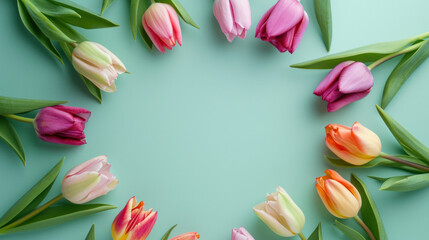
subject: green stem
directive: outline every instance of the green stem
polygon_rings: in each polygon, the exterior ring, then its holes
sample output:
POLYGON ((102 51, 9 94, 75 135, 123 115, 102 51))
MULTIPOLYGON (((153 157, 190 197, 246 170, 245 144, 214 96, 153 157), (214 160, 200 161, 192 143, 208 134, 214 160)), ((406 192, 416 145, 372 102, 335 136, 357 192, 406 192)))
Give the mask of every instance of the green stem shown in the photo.
POLYGON ((16 115, 12 114, 3 114, 3 116, 14 120, 32 124, 34 119, 33 118, 29 118, 16 115))
POLYGON ((375 236, 373 234, 366 224, 365 224, 359 216, 355 216, 354 218, 365 231, 367 233, 371 240, 376 240, 375 236))
POLYGON ((155 2, 154 0, 150 0, 153 5, 155 2))
POLYGON ((70 42, 69 44, 73 47, 76 48, 78 44, 74 42, 70 42))
POLYGON ((426 172, 429 172, 429 167, 415 163, 393 156, 390 155, 385 153, 380 153, 380 157, 393 161, 398 163, 412 167, 426 172))
POLYGON ((63 196, 64 195, 60 194, 54 198, 40 207, 34 210, 28 214, 21 218, 6 226, 1 228, 0 230, 2 233, 4 229, 5 230, 13 228, 17 226, 37 215, 46 209, 50 206, 63 198, 63 196))
POLYGON ((387 61, 397 56, 407 53, 411 52, 418 49, 422 44, 423 46, 423 42, 419 42, 421 43, 418 43, 403 49, 399 51, 386 56, 374 62, 370 65, 367 67, 371 70, 373 70, 373 69, 386 61, 387 61))
POLYGON ((416 40, 428 38, 429 36, 429 32, 425 32, 425 33, 420 34, 412 38, 412 40, 416 41, 416 40))
POLYGON ((298 237, 299 236, 301 240, 307 240, 307 239, 302 233, 298 233, 298 237))

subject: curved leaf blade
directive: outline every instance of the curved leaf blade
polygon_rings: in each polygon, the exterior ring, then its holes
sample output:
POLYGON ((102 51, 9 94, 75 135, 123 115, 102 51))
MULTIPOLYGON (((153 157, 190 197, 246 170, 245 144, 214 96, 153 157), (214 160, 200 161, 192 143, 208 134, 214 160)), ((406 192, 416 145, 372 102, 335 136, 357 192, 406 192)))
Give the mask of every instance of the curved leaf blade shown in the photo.
POLYGON ((321 227, 321 223, 319 223, 315 230, 313 232, 308 239, 309 240, 323 240, 322 232, 321 227))
POLYGON ((317 21, 321 31, 323 40, 326 48, 328 52, 329 52, 331 44, 332 34, 332 22, 331 5, 330 0, 314 0, 316 16, 317 21))
MULTIPOLYGON (((64 22, 60 20, 56 20, 58 21, 55 21, 55 25, 63 32, 69 37, 74 40, 78 42, 88 41, 87 40, 87 38, 78 32, 70 26, 64 22)), ((71 60, 71 54, 69 57, 68 52, 66 54, 69 59, 71 60)), ((73 48, 73 47, 68 44, 66 45, 70 46, 71 52, 73 48)))
MULTIPOLYGON (((39 196, 47 189, 50 187, 57 177, 62 165, 65 158, 63 158, 43 177, 26 193, 0 218, 0 226, 3 226, 9 222, 13 219, 24 210, 29 210, 25 208, 28 206, 39 196)), ((38 199, 41 201, 44 199, 38 199)))
MULTIPOLYGON (((138 25, 139 33, 143 40, 150 50, 152 50, 153 46, 152 40, 150 38, 147 34, 142 25, 143 24, 136 24, 138 25)), ((147 0, 142 0, 144 1, 139 1, 138 14, 138 19, 142 19, 142 17, 144 13, 150 5, 147 0)))
POLYGON ((5 117, 1 116, 0 117, 0 139, 1 139, 9 145, 18 156, 21 160, 25 167, 26 164, 25 153, 20 139, 15 129, 11 123, 5 117))
POLYGON ((382 220, 374 201, 370 193, 363 182, 356 176, 353 173, 351 176, 351 183, 356 187, 360 194, 362 199, 362 204, 361 211, 362 219, 374 235, 377 240, 387 240, 387 237, 382 220))
POLYGON ((395 120, 386 112, 381 108, 377 105, 377 109, 381 117, 390 131, 402 147, 404 151, 413 156, 423 161, 427 164, 429 164, 429 148, 427 147, 411 134, 395 120))
POLYGON ((185 9, 180 3, 178 0, 159 0, 159 2, 165 3, 171 5, 176 11, 183 20, 184 21, 190 25, 196 27, 194 28, 200 29, 199 27, 194 21, 185 9))
POLYGON ((78 13, 71 9, 60 6, 53 3, 49 1, 43 0, 32 0, 32 1, 42 13, 48 16, 61 18, 62 17, 70 17, 79 18, 81 17, 78 13))
POLYGON ((43 100, 27 99, 15 98, 0 96, 0 114, 12 114, 23 113, 50 106, 58 105, 63 104, 68 102, 66 101, 59 101, 43 100))
MULTIPOLYGON (((132 33, 134 40, 136 40, 137 30, 138 27, 137 26, 139 23, 138 18, 139 8, 138 10, 139 4, 139 0, 131 0, 130 7, 130 24, 132 33)), ((146 0, 142 0, 144 1, 146 0)), ((141 23, 140 24, 141 26, 141 23)))
POLYGON ((335 220, 335 224, 334 225, 342 232, 351 240, 366 240, 364 236, 363 236, 358 232, 352 228, 342 223, 337 220, 335 220))
POLYGON ((173 230, 177 225, 176 223, 175 225, 170 228, 163 236, 161 239, 162 240, 168 240, 169 236, 173 230))
POLYGON ((95 240, 95 226, 93 223, 92 225, 89 232, 88 233, 85 240, 95 240))
POLYGON ((429 173, 425 173, 423 174, 400 176, 392 177, 383 179, 383 178, 372 177, 372 178, 377 180, 383 182, 379 190, 386 191, 406 192, 411 191, 417 190, 423 188, 429 187, 429 173))
POLYGON ((101 11, 100 15, 102 15, 107 8, 112 4, 114 0, 103 0, 102 8, 101 11))
POLYGON ((401 87, 410 76, 429 56, 429 40, 425 40, 423 44, 419 49, 404 56, 402 60, 398 64, 392 72, 386 82, 383 93, 381 105, 382 108, 386 108, 401 87))

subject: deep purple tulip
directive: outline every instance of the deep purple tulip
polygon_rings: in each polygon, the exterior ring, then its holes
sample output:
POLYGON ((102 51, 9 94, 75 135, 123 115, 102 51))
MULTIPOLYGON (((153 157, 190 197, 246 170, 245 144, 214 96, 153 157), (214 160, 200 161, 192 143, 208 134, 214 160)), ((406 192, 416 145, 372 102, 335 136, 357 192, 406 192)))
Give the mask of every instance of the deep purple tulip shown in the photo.
POLYGON ((360 62, 347 61, 339 64, 334 68, 330 72, 322 81, 318 86, 314 92, 314 95, 321 96, 323 100, 328 102, 327 108, 328 112, 333 112, 353 102, 361 99, 368 95, 374 83, 373 77, 370 71, 366 65, 360 62))
POLYGON ((91 112, 82 108, 57 105, 58 106, 46 107, 39 112, 34 120, 34 127, 39 138, 45 141, 55 143, 73 145, 81 145, 86 144, 84 131, 85 125, 91 114, 91 112))
POLYGON ((308 16, 300 2, 297 0, 280 0, 265 13, 257 25, 255 37, 269 42, 281 52, 290 51, 288 52, 293 53, 299 44, 307 28, 309 20, 308 16))

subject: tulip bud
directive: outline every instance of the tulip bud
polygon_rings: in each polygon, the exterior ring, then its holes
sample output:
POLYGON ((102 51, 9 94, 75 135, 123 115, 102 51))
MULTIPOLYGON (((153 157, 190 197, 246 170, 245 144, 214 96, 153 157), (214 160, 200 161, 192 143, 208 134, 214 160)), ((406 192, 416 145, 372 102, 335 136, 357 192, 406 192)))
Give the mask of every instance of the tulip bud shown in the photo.
POLYGON ((113 240, 145 240, 150 233, 157 219, 157 212, 153 212, 152 209, 144 210, 144 202, 140 201, 138 205, 135 197, 131 197, 122 211, 117 215, 112 224, 111 231, 112 236, 113 240))
POLYGON ((298 46, 307 28, 309 21, 308 16, 300 2, 297 0, 279 0, 276 4, 265 13, 257 25, 255 37, 269 42, 281 52, 289 51, 292 54, 298 46))
POLYGON ((317 191, 319 195, 325 206, 331 214, 339 218, 351 218, 357 216, 358 213, 361 207, 361 197, 357 189, 349 182, 343 178, 336 172, 329 169, 325 171, 326 176, 316 178, 316 185, 317 191))
POLYGON ((232 230, 231 240, 255 240, 251 235, 244 227, 240 227, 232 230))
POLYGON ((346 126, 334 124, 330 124, 325 127, 326 134, 325 143, 328 148, 340 158, 349 163, 355 165, 362 165, 367 163, 381 154, 381 142, 378 136, 373 132, 362 125, 358 122, 355 122, 351 128, 346 126))
POLYGON ((143 15, 142 20, 142 24, 144 29, 150 38, 157 49, 163 53, 165 52, 164 47, 170 50, 174 47, 177 41, 180 46, 182 45, 182 38, 180 25, 177 13, 176 12, 173 7, 168 4, 160 3, 153 3, 146 11, 143 15))
POLYGON ((85 41, 79 44, 74 48, 72 56, 72 63, 77 72, 84 76, 100 89, 107 92, 115 92, 116 88, 115 81, 119 74, 126 72, 126 69, 122 62, 111 52, 103 46, 94 42, 85 41))
POLYGON ((55 143, 73 145, 79 145, 86 144, 84 131, 85 125, 89 118, 90 118, 91 112, 82 108, 57 105, 58 106, 46 107, 39 111, 33 122, 35 130, 39 138, 45 141, 55 143))
POLYGON ((187 232, 189 233, 185 233, 174 237, 169 240, 196 240, 200 238, 200 235, 198 233, 194 232, 187 232))
POLYGON ((321 96, 324 101, 328 102, 327 108, 328 112, 333 112, 353 102, 363 98, 369 94, 374 83, 373 77, 370 71, 366 65, 360 62, 347 61, 342 63, 341 63, 331 70, 329 74, 323 79, 314 92, 314 95, 321 96))
POLYGON ((222 31, 230 43, 237 36, 243 39, 246 37, 246 34, 251 25, 251 11, 250 6, 248 0, 215 0, 213 7, 214 16, 215 16, 220 26, 222 31))
POLYGON ((297 206, 284 189, 279 186, 277 188, 277 192, 267 195, 266 199, 267 201, 256 206, 253 209, 258 217, 275 233, 279 235, 284 237, 288 237, 293 236, 299 234, 302 230, 304 226, 305 221, 305 217, 301 209, 297 206))
POLYGON ((81 164, 72 169, 67 173, 62 182, 62 193, 64 197, 71 202, 77 204, 82 204, 90 201, 98 197, 106 194, 115 188, 118 183, 118 181, 114 175, 110 171, 111 166, 107 161, 107 155, 96 157, 81 164))

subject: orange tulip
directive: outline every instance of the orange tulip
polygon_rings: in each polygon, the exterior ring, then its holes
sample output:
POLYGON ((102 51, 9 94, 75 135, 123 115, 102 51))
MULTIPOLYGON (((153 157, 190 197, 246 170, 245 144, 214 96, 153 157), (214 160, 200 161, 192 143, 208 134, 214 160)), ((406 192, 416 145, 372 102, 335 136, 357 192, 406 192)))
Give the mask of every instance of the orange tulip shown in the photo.
POLYGON ((194 232, 187 232, 189 233, 185 233, 172 238, 169 240, 196 240, 200 238, 200 235, 198 233, 194 232))
POLYGON ((325 142, 326 146, 340 158, 349 163, 355 165, 362 165, 367 163, 381 154, 381 142, 378 136, 373 132, 362 125, 358 122, 355 122, 351 128, 346 126, 335 124, 330 124, 325 127, 326 133, 326 137, 325 142))
POLYGON ((325 171, 326 176, 316 178, 316 185, 317 191, 319 195, 325 206, 331 214, 339 218, 351 218, 357 216, 362 204, 360 195, 357 189, 349 182, 343 178, 336 172, 329 169, 325 171))

